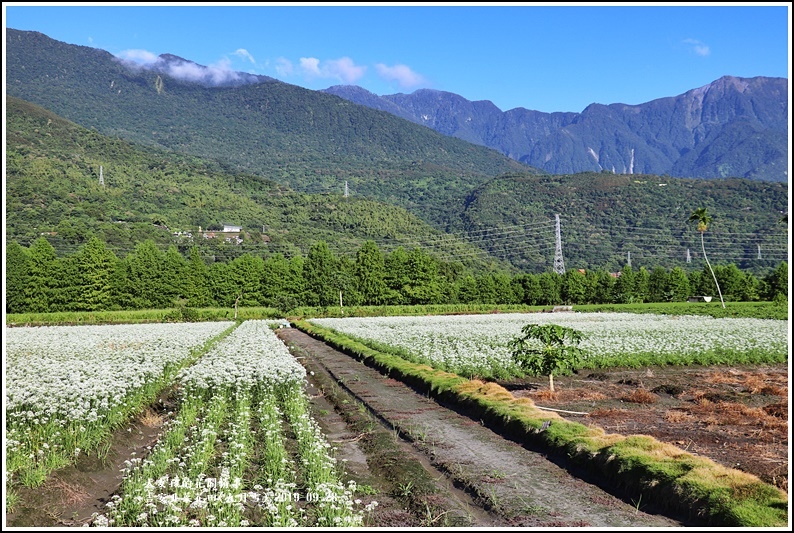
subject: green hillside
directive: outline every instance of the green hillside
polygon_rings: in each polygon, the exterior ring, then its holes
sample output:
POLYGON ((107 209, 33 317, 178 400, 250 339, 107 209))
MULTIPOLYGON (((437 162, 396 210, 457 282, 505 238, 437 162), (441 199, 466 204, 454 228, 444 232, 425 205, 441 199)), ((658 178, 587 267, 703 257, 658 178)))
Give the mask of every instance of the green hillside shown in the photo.
POLYGON ((353 104, 339 97, 275 81, 237 87, 208 87, 180 81, 146 69, 130 69, 108 53, 94 48, 64 44, 39 33, 8 29, 6 43, 6 93, 42 106, 71 121, 104 134, 139 143, 222 161, 227 170, 254 174, 305 193, 341 193, 347 180, 352 194, 398 204, 439 227, 445 225, 448 206, 461 201, 465 194, 494 176, 513 170, 533 170, 490 149, 446 136, 390 114, 353 104))
POLYGON ((589 172, 570 175, 542 175, 510 174, 499 177, 479 187, 468 196, 461 217, 451 229, 466 232, 474 243, 526 271, 548 269, 548 258, 555 251, 555 215, 559 213, 563 256, 566 268, 607 268, 616 272, 631 259, 632 266, 699 268, 703 265, 700 235, 688 218, 696 208, 705 207, 714 219, 703 237, 708 258, 718 264, 734 263, 741 268, 760 273, 771 269, 788 256, 788 226, 783 215, 788 207, 788 184, 752 181, 745 179, 689 179, 650 175, 619 175, 589 172), (692 263, 686 261, 687 249, 692 263))
MULTIPOLYGON (((221 239, 197 239, 207 254, 229 259, 249 251, 262 255, 279 252, 288 256, 305 255, 313 243, 324 239, 337 254, 352 256, 365 240, 376 240, 384 251, 399 245, 425 245, 427 251, 461 256, 466 264, 478 270, 501 266, 474 248, 442 234, 405 209, 369 199, 339 194, 303 194, 252 174, 227 172, 217 163, 164 150, 137 146, 81 127, 31 103, 9 96, 7 102, 6 238, 27 246, 44 233, 59 253, 72 253, 92 236, 97 236, 121 257, 133 250, 137 243, 150 238, 164 246, 173 242, 175 232, 197 234, 197 230, 221 229, 224 224, 239 225, 244 229, 242 245, 221 244, 221 239), (105 185, 100 184, 100 168, 105 185)), ((183 236, 185 248, 190 242, 183 236)))

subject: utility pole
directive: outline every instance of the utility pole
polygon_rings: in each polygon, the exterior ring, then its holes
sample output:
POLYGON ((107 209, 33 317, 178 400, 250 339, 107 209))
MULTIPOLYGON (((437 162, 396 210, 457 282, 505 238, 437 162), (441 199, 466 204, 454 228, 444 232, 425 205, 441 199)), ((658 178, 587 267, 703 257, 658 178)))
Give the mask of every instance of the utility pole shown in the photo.
POLYGON ((691 263, 691 256, 689 248, 687 248, 686 258, 686 262, 689 263, 691 263))
POLYGON ((762 259, 761 250, 760 244, 757 245, 758 249, 758 254, 757 259, 762 259))
POLYGON ((555 214, 555 231, 556 241, 554 263, 554 272, 561 275, 565 274, 565 270, 563 258, 562 253, 561 240, 560 221, 559 214, 555 214))

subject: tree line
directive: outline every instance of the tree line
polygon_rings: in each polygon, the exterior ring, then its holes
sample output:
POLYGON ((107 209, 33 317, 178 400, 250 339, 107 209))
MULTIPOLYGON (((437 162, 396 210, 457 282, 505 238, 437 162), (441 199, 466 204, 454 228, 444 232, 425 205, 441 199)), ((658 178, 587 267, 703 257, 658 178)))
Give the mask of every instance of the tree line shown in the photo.
POLYGON ((688 272, 677 266, 669 270, 662 267, 632 269, 628 264, 620 271, 568 269, 563 275, 548 271, 541 274, 469 271, 460 263, 442 261, 420 248, 399 248, 384 254, 372 240, 361 245, 353 258, 334 254, 325 241, 314 242, 306 256, 287 257, 280 253, 263 256, 248 252, 226 262, 206 262, 195 245, 189 249, 186 258, 173 244, 164 251, 151 239, 138 243, 133 251, 121 259, 98 237, 92 237, 74 253, 58 257, 52 244, 42 235, 27 248, 12 240, 6 250, 6 313, 159 309, 178 307, 211 307, 256 306, 273 307, 285 313, 299 306, 378 305, 420 305, 450 303, 558 305, 684 301, 695 295, 715 295, 715 277, 726 301, 749 301, 786 299, 788 294, 788 264, 782 261, 774 271, 760 279, 732 264, 713 266, 713 275, 706 267, 688 272))

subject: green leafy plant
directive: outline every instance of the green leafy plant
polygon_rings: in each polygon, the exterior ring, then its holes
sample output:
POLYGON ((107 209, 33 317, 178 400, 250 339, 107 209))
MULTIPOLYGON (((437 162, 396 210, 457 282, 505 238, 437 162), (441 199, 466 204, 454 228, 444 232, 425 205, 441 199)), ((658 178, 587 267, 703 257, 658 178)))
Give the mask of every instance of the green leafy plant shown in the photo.
POLYGON ((554 324, 528 324, 521 329, 521 335, 513 339, 509 344, 513 360, 526 371, 532 374, 549 376, 549 389, 554 392, 553 374, 566 373, 581 364, 582 352, 577 345, 584 338, 581 332, 571 328, 554 324))

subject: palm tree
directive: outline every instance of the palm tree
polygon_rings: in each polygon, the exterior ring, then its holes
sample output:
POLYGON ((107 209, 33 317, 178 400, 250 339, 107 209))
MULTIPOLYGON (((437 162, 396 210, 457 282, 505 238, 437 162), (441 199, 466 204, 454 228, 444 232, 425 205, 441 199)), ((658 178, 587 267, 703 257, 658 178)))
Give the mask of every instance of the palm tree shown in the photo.
POLYGON ((689 222, 697 221, 697 229, 701 235, 701 242, 704 258, 714 279, 720 298, 723 308, 725 308, 724 300, 723 299, 720 288, 715 275, 706 255, 703 236, 708 227, 708 224, 711 222, 712 218, 708 213, 706 208, 698 208, 693 212, 689 218, 689 222))

